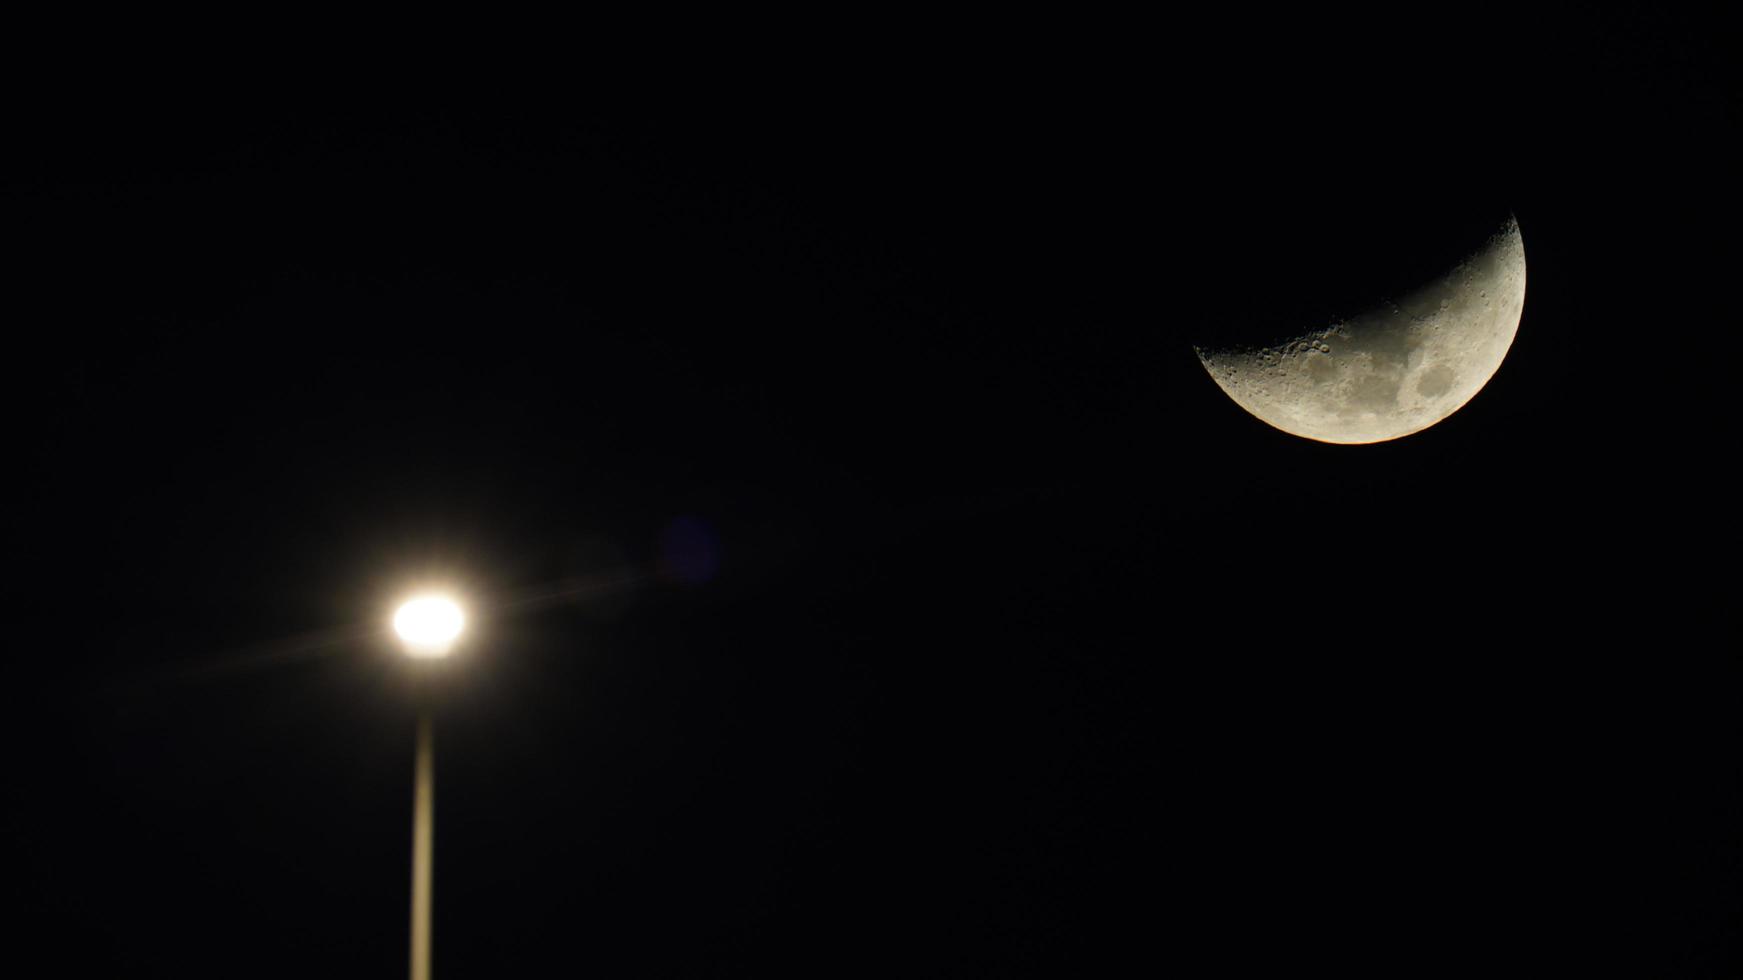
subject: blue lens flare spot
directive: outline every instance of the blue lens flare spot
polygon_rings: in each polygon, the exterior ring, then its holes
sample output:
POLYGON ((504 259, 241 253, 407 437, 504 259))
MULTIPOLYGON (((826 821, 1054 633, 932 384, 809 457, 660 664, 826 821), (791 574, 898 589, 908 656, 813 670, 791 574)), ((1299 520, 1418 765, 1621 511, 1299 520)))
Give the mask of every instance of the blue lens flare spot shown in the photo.
POLYGON ((661 534, 659 542, 659 566, 662 577, 688 585, 700 585, 713 579, 717 573, 721 562, 721 549, 718 537, 713 528, 700 518, 686 516, 678 518, 669 523, 661 534))

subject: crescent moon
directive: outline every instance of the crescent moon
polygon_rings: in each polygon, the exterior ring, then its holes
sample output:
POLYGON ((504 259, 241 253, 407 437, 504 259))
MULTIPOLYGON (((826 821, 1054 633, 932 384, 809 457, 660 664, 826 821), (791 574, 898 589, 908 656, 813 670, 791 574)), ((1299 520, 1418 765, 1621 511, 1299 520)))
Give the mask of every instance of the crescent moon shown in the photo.
POLYGON ((1358 316, 1309 331, 1274 346, 1209 350, 1194 348, 1202 364, 1225 393, 1243 408, 1272 427, 1305 438, 1337 444, 1363 444, 1392 440, 1421 431, 1450 416, 1473 398, 1498 370, 1515 337, 1523 308, 1526 273, 1524 246, 1516 220, 1510 216, 1500 230, 1445 275, 1396 300, 1384 303, 1358 316))

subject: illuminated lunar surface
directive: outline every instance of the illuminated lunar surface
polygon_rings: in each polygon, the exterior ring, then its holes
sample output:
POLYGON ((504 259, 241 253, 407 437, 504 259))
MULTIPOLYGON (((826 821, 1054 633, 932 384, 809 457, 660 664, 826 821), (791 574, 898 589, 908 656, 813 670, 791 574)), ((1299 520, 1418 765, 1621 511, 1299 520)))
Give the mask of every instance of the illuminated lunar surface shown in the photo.
POLYGON ((1358 444, 1392 440, 1430 427, 1464 406, 1493 377, 1513 343, 1523 308, 1526 272, 1523 244, 1517 223, 1511 217, 1494 236, 1444 276, 1407 295, 1346 320, 1311 330, 1274 346, 1195 351, 1214 380, 1241 407, 1268 424, 1294 435, 1329 443, 1358 444))

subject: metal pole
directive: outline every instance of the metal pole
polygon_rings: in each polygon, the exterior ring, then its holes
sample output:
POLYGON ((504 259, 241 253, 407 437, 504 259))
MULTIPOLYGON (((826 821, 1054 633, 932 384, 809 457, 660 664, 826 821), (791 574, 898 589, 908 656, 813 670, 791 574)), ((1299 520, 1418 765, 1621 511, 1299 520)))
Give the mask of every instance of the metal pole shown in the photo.
POLYGON ((431 980, 431 951, 433 883, 433 725, 431 709, 427 702, 418 709, 414 809, 410 971, 411 980, 431 980))

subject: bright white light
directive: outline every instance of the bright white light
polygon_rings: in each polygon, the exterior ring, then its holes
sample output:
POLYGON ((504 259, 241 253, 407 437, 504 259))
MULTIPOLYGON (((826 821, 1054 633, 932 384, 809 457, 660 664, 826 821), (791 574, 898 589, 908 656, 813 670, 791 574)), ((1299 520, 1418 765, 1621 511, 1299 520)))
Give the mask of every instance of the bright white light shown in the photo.
POLYGON ((459 606, 449 598, 438 596, 424 596, 412 599, 400 606, 394 617, 393 626, 405 645, 408 654, 415 657, 441 657, 447 654, 460 634, 464 625, 464 615, 459 606))

